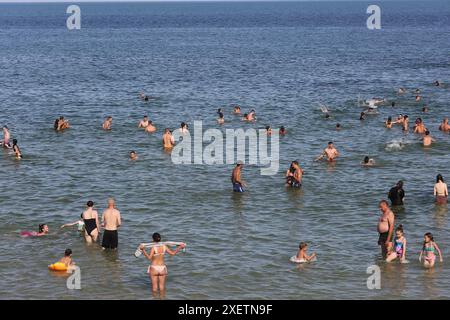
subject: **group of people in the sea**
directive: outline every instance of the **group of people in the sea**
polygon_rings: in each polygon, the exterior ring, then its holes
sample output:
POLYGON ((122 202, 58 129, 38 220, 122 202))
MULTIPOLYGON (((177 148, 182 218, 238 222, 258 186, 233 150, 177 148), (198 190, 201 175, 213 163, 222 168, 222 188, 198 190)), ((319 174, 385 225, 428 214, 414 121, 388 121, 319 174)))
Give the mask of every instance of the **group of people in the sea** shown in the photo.
MULTIPOLYGON (((85 210, 76 221, 65 224, 60 228, 77 226, 78 231, 82 232, 87 243, 97 243, 102 233, 101 248, 114 250, 118 249, 118 230, 121 225, 121 215, 115 204, 114 199, 110 198, 100 219, 93 201, 87 201, 85 210)), ((379 235, 378 243, 381 248, 382 257, 388 262, 396 260, 406 263, 406 241, 404 227, 401 223, 395 228, 395 215, 387 200, 381 200, 378 205, 381 212, 377 228, 379 235)), ((169 245, 162 243, 160 234, 154 233, 152 237, 153 244, 147 253, 145 245, 140 245, 139 250, 152 262, 147 271, 152 283, 152 291, 164 293, 167 268, 163 261, 165 253, 174 255, 184 248, 184 244, 178 245, 172 250, 169 245)), ((442 253, 432 234, 428 232, 424 236, 423 246, 420 255, 420 260, 426 268, 433 267, 438 255, 439 261, 443 261, 442 253)), ((304 172, 298 160, 291 162, 290 166, 285 175, 285 186, 291 188, 301 188, 304 172)), ((447 205, 448 191, 443 175, 438 174, 434 187, 434 194, 437 205, 447 205)), ((232 171, 231 178, 232 190, 237 193, 245 192, 246 184, 242 179, 243 162, 238 162, 232 171)), ((405 195, 403 188, 403 181, 399 181, 387 194, 392 206, 402 206, 405 195)), ((418 117, 415 122, 414 133, 422 135, 423 145, 428 147, 435 141, 430 134, 422 119, 418 117)), ((306 242, 301 242, 296 256, 292 257, 291 261, 301 263, 314 261, 317 257, 316 253, 307 254, 308 245, 306 242)), ((334 163, 340 154, 331 140, 315 161, 325 160, 329 163, 334 163)), ((22 157, 16 138, 11 141, 11 135, 8 127, 4 125, 2 146, 13 150, 17 159, 22 157)), ((390 129, 395 125, 400 125, 404 133, 409 130, 409 115, 399 115, 394 122, 390 116, 385 122, 385 128, 390 129)), ((170 128, 165 128, 162 137, 162 145, 165 150, 171 150, 176 144, 170 128)), ((37 232, 33 231, 21 231, 21 237, 40 237, 49 233, 49 227, 45 224, 40 224, 37 232)), ((148 116, 144 114, 143 119, 139 121, 137 127, 150 133, 158 131, 148 116)), ((385 99, 372 99, 369 104, 369 108, 360 114, 360 120, 364 121, 367 114, 376 114, 376 105, 383 103, 385 99)), ((70 128, 69 121, 62 116, 54 121, 54 131, 63 131, 70 128)), ((59 262, 70 268, 74 266, 71 249, 67 249, 59 262)), ((252 109, 247 113, 243 114, 242 121, 251 122, 256 121, 256 111, 252 109)), ((102 130, 111 130, 113 117, 109 115, 102 124, 102 130)), ((446 117, 439 126, 439 130, 446 133, 450 133, 450 126, 446 117)), ((375 166, 375 160, 366 155, 360 164, 364 166, 375 166)), ((221 108, 216 111, 218 115, 217 122, 221 126, 225 121, 224 113, 221 108)), ((189 129, 188 123, 182 122, 179 129, 181 133, 187 133, 189 129)), ((241 116, 241 107, 236 104, 231 112, 235 115, 241 116)), ((326 119, 331 118, 331 112, 327 107, 321 106, 326 119)), ((153 98, 142 93, 138 96, 142 101, 147 102, 153 98)), ((138 154, 133 150, 128 153, 131 160, 138 160, 138 154)), ((420 90, 416 89, 415 94, 415 101, 421 101, 420 90)), ((286 128, 282 126, 279 130, 280 135, 288 134, 286 128)), ((266 126, 266 134, 271 135, 273 130, 270 126, 266 126)), ((407 89, 399 88, 398 95, 404 94, 407 89)), ((335 130, 340 130, 342 126, 338 123, 335 130)), ((421 110, 426 113, 429 109, 425 107, 421 110)), ((441 86, 441 82, 435 82, 434 85, 441 86)), ((396 106, 394 101, 391 106, 396 106)))

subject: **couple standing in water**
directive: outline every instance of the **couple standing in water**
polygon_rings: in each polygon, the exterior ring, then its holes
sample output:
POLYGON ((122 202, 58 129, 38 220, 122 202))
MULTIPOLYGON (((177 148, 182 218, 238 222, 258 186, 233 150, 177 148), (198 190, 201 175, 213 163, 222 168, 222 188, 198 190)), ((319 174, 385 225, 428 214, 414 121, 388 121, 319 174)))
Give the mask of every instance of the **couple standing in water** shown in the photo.
POLYGON ((98 212, 94 208, 94 204, 91 200, 87 202, 87 209, 82 214, 82 219, 84 223, 84 235, 87 243, 91 243, 96 242, 99 236, 101 226, 105 230, 103 231, 102 248, 105 249, 117 249, 118 245, 118 229, 121 224, 121 216, 119 210, 116 209, 114 199, 108 199, 108 207, 104 211, 102 215, 102 223, 100 226, 98 212))

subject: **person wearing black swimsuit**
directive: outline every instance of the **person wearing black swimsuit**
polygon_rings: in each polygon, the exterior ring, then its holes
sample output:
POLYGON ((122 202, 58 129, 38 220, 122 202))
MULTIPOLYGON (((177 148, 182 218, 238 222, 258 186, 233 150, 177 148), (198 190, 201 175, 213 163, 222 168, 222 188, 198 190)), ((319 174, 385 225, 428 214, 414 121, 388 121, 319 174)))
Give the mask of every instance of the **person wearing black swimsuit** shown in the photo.
POLYGON ((83 212, 82 217, 85 227, 85 236, 86 242, 90 243, 95 242, 97 241, 99 233, 99 227, 98 212, 95 210, 93 210, 94 203, 92 201, 88 201, 87 204, 87 209, 83 212))

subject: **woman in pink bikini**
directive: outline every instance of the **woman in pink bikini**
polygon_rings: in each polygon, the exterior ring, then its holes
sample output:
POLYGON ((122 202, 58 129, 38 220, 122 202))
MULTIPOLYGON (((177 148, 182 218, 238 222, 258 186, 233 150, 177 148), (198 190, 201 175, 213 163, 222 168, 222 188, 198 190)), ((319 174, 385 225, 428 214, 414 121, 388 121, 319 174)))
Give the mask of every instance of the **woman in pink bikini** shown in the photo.
POLYGON ((184 248, 183 244, 177 246, 175 250, 171 250, 167 245, 163 244, 157 244, 161 241, 161 237, 159 233, 154 233, 152 237, 156 245, 152 247, 148 253, 145 250, 145 246, 141 244, 140 248, 145 256, 151 261, 151 265, 148 268, 147 273, 149 274, 152 284, 152 291, 156 293, 159 290, 162 294, 165 290, 165 282, 167 274, 168 274, 166 265, 164 263, 164 254, 167 253, 171 255, 175 255, 184 248))

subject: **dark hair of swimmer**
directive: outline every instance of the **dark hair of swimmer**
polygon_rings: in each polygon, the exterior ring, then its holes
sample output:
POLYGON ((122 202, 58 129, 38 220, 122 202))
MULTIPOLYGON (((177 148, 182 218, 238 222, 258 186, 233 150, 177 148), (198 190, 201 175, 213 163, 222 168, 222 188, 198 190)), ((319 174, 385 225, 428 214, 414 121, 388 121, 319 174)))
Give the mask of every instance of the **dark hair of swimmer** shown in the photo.
POLYGON ((265 129, 268 130, 270 129, 270 126, 266 126, 265 129))
POLYGON ((424 234, 424 237, 426 237, 430 239, 432 241, 434 241, 434 237, 433 237, 432 233, 428 232, 424 234))
POLYGON ((325 115, 325 118, 330 118, 330 116, 327 112, 325 115))
POLYGON ((388 122, 390 123, 392 121, 392 117, 390 115, 387 119, 388 122))
POLYGON ((54 126, 54 130, 57 130, 58 126, 59 119, 57 119, 59 118, 55 119, 54 126))
POLYGON ((393 102, 391 104, 392 107, 395 107, 395 104, 397 103, 393 102))
POLYGON ((401 224, 397 226, 396 231, 400 231, 402 234, 404 232, 403 225, 401 224))
POLYGON ((365 156, 364 161, 365 164, 369 163, 370 158, 367 156, 365 156))
POLYGON ((438 174, 436 178, 436 182, 440 182, 438 181, 444 182, 443 176, 440 174, 438 174))
POLYGON ((340 128, 341 127, 340 123, 337 123, 336 126, 336 128, 340 128))
POLYGON ((45 232, 44 231, 44 227, 47 225, 45 224, 39 224, 39 233, 45 232))
POLYGON ((408 119, 409 118, 408 115, 404 115, 403 117, 404 119, 408 119))
POLYGON ((137 153, 133 150, 131 151, 130 152, 130 156, 131 154, 135 154, 137 153))
POLYGON ((403 186, 403 181, 401 180, 397 182, 397 187, 402 188, 403 186))
POLYGON ((147 97, 146 95, 144 98, 144 101, 148 101, 149 99, 148 95, 147 97))
POLYGON ((151 124, 154 123, 150 120, 148 121, 150 125, 151 124))
POLYGON ((389 206, 388 202, 386 201, 388 200, 382 200, 378 203, 381 205, 382 204, 386 204, 384 205, 389 206))
POLYGON ((146 116, 145 114, 143 118, 148 118, 147 114, 146 116))
POLYGON ((430 131, 428 130, 426 130, 425 133, 425 135, 430 135, 430 131))
POLYGON ((280 129, 280 131, 285 131, 285 127, 283 126, 281 126, 280 129))
POLYGON ((161 240, 161 235, 158 233, 153 233, 152 238, 154 242, 160 242, 161 240))
POLYGON ((220 112, 219 114, 219 118, 222 118, 220 119, 224 118, 224 114, 220 112))
POLYGON ((305 242, 301 242, 299 245, 299 249, 303 249, 307 247, 309 245, 305 242))
POLYGON ((64 254, 66 258, 67 257, 68 257, 72 255, 72 250, 70 249, 66 249, 64 254))
POLYGON ((94 202, 89 200, 86 205, 88 205, 86 206, 92 208, 94 206, 94 202))
POLYGON ((6 125, 2 127, 5 129, 8 129, 8 126, 6 125))
POLYGON ((181 128, 185 127, 186 125, 186 123, 184 122, 181 123, 181 128))
POLYGON ((248 116, 248 114, 246 113, 243 115, 246 119, 248 116))
POLYGON ((328 141, 328 145, 332 145, 333 143, 331 140, 329 143, 328 141))

